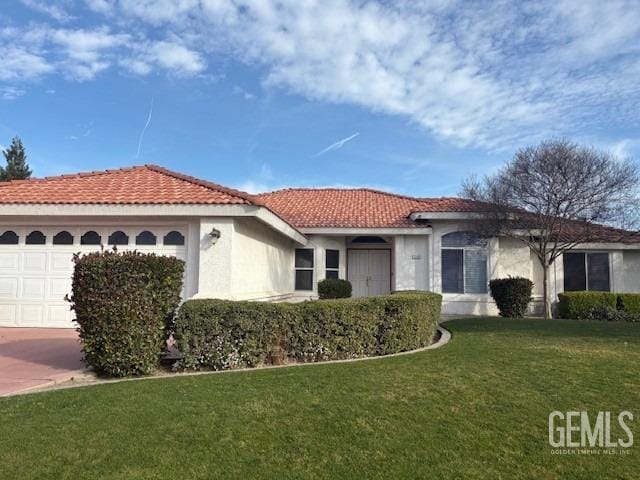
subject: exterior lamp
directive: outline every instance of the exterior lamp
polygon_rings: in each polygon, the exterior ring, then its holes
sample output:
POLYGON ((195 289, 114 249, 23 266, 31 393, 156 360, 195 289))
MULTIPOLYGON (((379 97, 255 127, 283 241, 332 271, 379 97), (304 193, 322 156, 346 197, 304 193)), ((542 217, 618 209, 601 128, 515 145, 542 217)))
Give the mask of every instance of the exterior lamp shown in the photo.
POLYGON ((217 229, 214 227, 209 234, 208 234, 211 239, 211 244, 214 245, 215 245, 221 236, 221 232, 217 229))

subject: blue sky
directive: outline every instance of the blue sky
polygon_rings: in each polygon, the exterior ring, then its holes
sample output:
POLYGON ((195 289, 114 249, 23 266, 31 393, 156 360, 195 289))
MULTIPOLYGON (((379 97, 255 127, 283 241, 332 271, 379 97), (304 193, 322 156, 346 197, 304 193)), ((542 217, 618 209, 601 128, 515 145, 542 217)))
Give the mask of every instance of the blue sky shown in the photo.
POLYGON ((7 0, 0 11, 0 146, 6 146, 15 134, 23 138, 35 176, 152 163, 253 192, 291 186, 368 186, 418 196, 454 195, 465 176, 492 172, 519 148, 550 136, 564 136, 637 159, 640 150, 640 3, 636 0, 602 1, 470 2, 444 0, 395 2, 178 0, 7 0))

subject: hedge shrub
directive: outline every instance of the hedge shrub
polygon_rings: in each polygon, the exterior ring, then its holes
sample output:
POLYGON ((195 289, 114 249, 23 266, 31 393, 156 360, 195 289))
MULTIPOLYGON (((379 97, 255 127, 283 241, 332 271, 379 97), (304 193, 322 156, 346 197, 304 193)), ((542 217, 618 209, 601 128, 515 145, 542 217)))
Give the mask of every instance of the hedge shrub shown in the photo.
POLYGON ((637 318, 640 318, 640 294, 621 293, 617 295, 617 309, 623 311, 637 318))
POLYGON ((522 318, 526 313, 528 306, 532 299, 533 282, 527 278, 517 277, 504 278, 494 279, 489 282, 490 292, 499 310, 500 316, 511 318, 522 318))
POLYGON ((318 282, 318 294, 320 299, 328 299, 349 298, 352 294, 352 286, 349 281, 341 279, 325 279, 318 282))
POLYGON ((115 376, 149 374, 155 369, 166 346, 167 327, 171 322, 180 301, 184 265, 182 261, 172 257, 159 256, 132 251, 118 252, 114 250, 74 256, 75 267, 73 275, 71 303, 79 326, 79 334, 86 362, 99 373, 115 376))
POLYGON ((177 316, 174 338, 182 357, 174 366, 179 369, 212 369, 216 370, 279 363, 288 359, 302 362, 352 358, 393 353, 428 345, 434 337, 440 314, 441 296, 431 293, 350 299, 319 300, 295 304, 287 303, 238 302, 212 299, 191 300, 184 303, 177 316))
POLYGON ((580 292, 564 292, 559 294, 559 318, 594 320, 640 322, 640 294, 626 294, 606 292, 578 291, 580 292))

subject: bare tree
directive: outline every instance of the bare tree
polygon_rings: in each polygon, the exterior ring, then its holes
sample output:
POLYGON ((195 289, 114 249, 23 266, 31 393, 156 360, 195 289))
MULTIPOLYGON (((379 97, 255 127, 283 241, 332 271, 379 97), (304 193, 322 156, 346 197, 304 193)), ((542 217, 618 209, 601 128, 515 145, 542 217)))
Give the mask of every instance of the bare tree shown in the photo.
POLYGON ((512 159, 496 173, 482 179, 472 178, 463 183, 462 196, 486 203, 486 210, 476 222, 476 228, 485 235, 511 237, 528 245, 540 262, 543 272, 544 317, 551 317, 551 303, 549 297, 549 267, 565 252, 580 244, 597 241, 626 241, 631 232, 603 225, 619 224, 628 219, 621 217, 629 211, 630 198, 637 198, 639 175, 637 167, 629 160, 620 160, 606 152, 576 144, 565 139, 551 139, 536 146, 520 149, 512 159))

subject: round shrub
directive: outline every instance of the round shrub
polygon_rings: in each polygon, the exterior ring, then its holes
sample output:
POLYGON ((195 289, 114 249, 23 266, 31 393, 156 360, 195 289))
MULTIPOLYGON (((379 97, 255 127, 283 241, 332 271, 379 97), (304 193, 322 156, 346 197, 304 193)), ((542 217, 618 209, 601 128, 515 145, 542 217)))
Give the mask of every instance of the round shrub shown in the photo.
POLYGON ((352 286, 349 281, 341 279, 333 279, 329 278, 318 282, 318 293, 320 299, 328 299, 349 298, 352 294, 352 286))
POLYGON ((175 258, 129 251, 120 253, 114 250, 74 256, 75 266, 73 276, 71 303, 79 326, 78 330, 86 362, 99 373, 118 377, 151 373, 157 366, 159 359, 165 350, 168 327, 179 304, 184 265, 182 261, 175 258))
POLYGON ((491 294, 499 310, 500 316, 511 318, 522 318, 525 314, 532 297, 533 284, 529 279, 520 277, 508 277, 510 278, 492 279, 489 284, 491 294))

